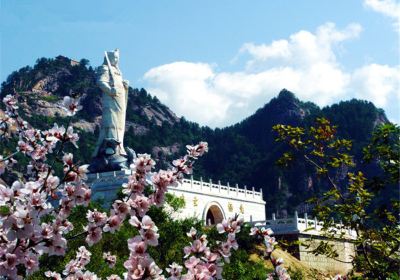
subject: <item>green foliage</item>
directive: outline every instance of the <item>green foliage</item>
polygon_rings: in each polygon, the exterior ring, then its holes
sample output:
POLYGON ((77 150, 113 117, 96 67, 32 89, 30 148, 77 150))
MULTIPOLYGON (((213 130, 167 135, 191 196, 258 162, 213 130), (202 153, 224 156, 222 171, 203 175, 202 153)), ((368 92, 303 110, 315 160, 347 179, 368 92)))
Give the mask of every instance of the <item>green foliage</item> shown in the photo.
POLYGON ((266 270, 262 261, 258 262, 253 262, 249 260, 248 252, 242 249, 238 249, 233 255, 231 259, 231 263, 224 265, 223 276, 224 279, 230 279, 253 280, 262 280, 266 279, 267 274, 267 270, 266 270))
MULTIPOLYGON (((138 234, 137 230, 130 225, 126 220, 121 229, 114 234, 104 233, 101 241, 89 248, 84 240, 85 236, 80 234, 83 230, 83 226, 87 224, 86 216, 87 210, 97 209, 103 211, 99 203, 91 203, 88 209, 81 206, 74 209, 69 219, 74 225, 74 230, 66 236, 69 238, 68 249, 65 256, 60 257, 56 256, 43 256, 40 261, 40 270, 26 279, 32 280, 45 279, 44 272, 49 270, 61 272, 69 261, 75 258, 76 250, 81 246, 86 246, 92 254, 91 261, 87 266, 88 270, 94 272, 103 279, 111 274, 116 274, 121 275, 126 270, 123 266, 124 261, 128 259, 129 253, 127 245, 127 240, 138 234), (117 262, 115 268, 109 268, 103 259, 103 252, 110 252, 117 257, 117 262)), ((159 246, 155 247, 149 247, 148 251, 160 267, 165 270, 171 263, 176 262, 183 265, 182 261, 184 256, 183 248, 189 245, 190 241, 186 234, 193 227, 207 234, 209 242, 212 246, 216 246, 218 240, 222 240, 222 236, 216 231, 215 227, 209 228, 204 228, 201 221, 193 219, 173 220, 163 208, 152 207, 148 213, 156 224, 159 230, 159 246)), ((266 270, 261 262, 255 263, 249 260, 249 254, 254 249, 249 234, 250 226, 244 226, 243 230, 238 235, 239 250, 232 253, 231 263, 224 265, 224 279, 265 279, 266 275, 266 270)), ((179 201, 177 209, 182 205, 181 199, 172 196, 167 199, 175 199, 175 201, 179 201)))
MULTIPOLYGON (((353 140, 352 150, 355 162, 360 162, 362 158, 361 147, 365 146, 369 139, 376 123, 381 123, 387 121, 382 111, 369 102, 357 100, 344 101, 321 109, 313 103, 299 101, 293 93, 283 89, 279 95, 261 108, 254 114, 241 122, 230 127, 213 129, 200 126, 183 118, 177 120, 173 113, 155 97, 150 95, 145 89, 130 89, 127 110, 127 121, 131 124, 125 134, 124 143, 139 153, 151 152, 155 146, 162 147, 176 146, 179 154, 185 149, 185 145, 203 140, 209 142, 210 152, 196 164, 197 175, 206 178, 261 188, 266 194, 267 212, 276 212, 282 210, 293 212, 298 206, 311 196, 327 190, 326 185, 320 182, 310 167, 304 164, 297 164, 295 168, 281 169, 274 164, 286 148, 285 144, 275 142, 272 127, 278 123, 304 129, 312 125, 312 121, 317 117, 326 117, 339 126, 338 136, 353 140), (138 126, 143 133, 136 133, 138 126), (156 116, 164 116, 164 122, 156 116), (155 115, 145 114, 150 110, 155 115), (312 180, 312 187, 307 183, 312 180)), ((72 122, 85 120, 92 123, 101 113, 101 91, 96 84, 95 72, 87 60, 82 59, 79 65, 73 66, 66 59, 54 59, 40 58, 33 67, 28 66, 12 73, 1 86, 0 97, 17 92, 22 100, 34 107, 40 98, 53 103, 68 94, 78 94, 84 96, 82 100, 83 108, 72 122), (41 96, 31 92, 32 87, 47 77, 56 83, 56 87, 50 86, 48 90, 56 89, 48 96, 41 96)), ((93 132, 81 132, 80 151, 77 156, 81 162, 90 162, 98 134, 98 129, 93 132)), ((47 128, 49 123, 56 122, 61 125, 66 120, 59 116, 48 118, 31 112, 32 116, 27 119, 39 128, 47 128)), ((159 160, 158 168, 165 168, 175 155, 160 153, 156 155, 159 160)), ((342 156, 331 162, 329 167, 336 167, 349 159, 342 156)), ((391 196, 387 193, 382 193, 383 200, 391 196)), ((319 152, 316 148, 313 155, 318 156, 319 152)), ((371 164, 370 169, 377 170, 375 165, 371 164)), ((327 169, 321 169, 320 173, 326 173, 327 169)), ((288 152, 287 156, 297 156, 288 152)), ((330 143, 343 146, 343 143, 330 143)))
MULTIPOLYGON (((400 246, 400 233, 398 213, 399 209, 399 195, 397 186, 399 178, 399 163, 400 149, 399 145, 400 133, 399 126, 388 124, 378 127, 373 134, 371 141, 363 150, 365 162, 377 161, 381 169, 380 176, 372 174, 373 179, 368 179, 368 175, 360 171, 352 172, 348 171, 355 166, 352 156, 347 152, 351 150, 351 141, 337 138, 336 127, 331 125, 329 121, 323 118, 317 118, 315 126, 306 129, 284 125, 277 125, 273 128, 278 134, 277 141, 286 142, 291 149, 291 154, 296 154, 297 158, 313 167, 317 175, 329 185, 329 190, 310 200, 314 205, 314 213, 324 224, 323 229, 328 240, 345 237, 346 230, 353 230, 357 235, 354 242, 359 250, 352 260, 356 270, 363 274, 364 279, 386 279, 396 274, 400 265, 400 257, 398 253, 400 246), (393 194, 390 201, 386 200, 382 203, 380 196, 385 193, 393 194), (334 222, 333 218, 342 222, 344 231, 338 230, 338 225, 334 222)), ((332 258, 337 258, 338 254, 327 241, 321 241, 319 245, 312 250, 316 254, 323 254, 332 258)), ((295 158, 284 153, 279 162, 287 164, 295 158)))
POLYGON ((305 274, 300 270, 295 270, 290 267, 289 267, 288 271, 291 278, 291 280, 301 280, 306 279, 305 276, 305 274))
POLYGON ((176 211, 185 207, 185 201, 183 197, 178 197, 170 193, 166 193, 166 203, 171 206, 174 211, 176 211))
POLYGON ((395 183, 399 182, 400 150, 400 143, 399 139, 400 131, 400 127, 392 124, 387 124, 379 127, 373 133, 371 141, 369 145, 363 149, 364 156, 364 160, 367 162, 378 161, 379 165, 383 171, 387 176, 383 178, 386 182, 391 183, 395 183))

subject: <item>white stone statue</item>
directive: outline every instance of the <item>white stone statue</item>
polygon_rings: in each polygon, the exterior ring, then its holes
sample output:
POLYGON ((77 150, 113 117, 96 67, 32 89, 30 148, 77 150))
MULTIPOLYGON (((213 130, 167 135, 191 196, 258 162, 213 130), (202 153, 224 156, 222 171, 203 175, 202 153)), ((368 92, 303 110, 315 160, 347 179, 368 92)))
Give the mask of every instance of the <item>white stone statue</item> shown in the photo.
POLYGON ((117 170, 126 167, 126 162, 129 156, 125 151, 123 143, 125 128, 126 111, 127 107, 129 83, 127 80, 123 80, 121 71, 118 66, 119 58, 119 49, 113 51, 105 52, 104 62, 97 70, 97 84, 102 91, 102 104, 103 108, 102 119, 102 123, 99 136, 93 156, 91 167, 91 172, 96 172, 113 170, 117 170))

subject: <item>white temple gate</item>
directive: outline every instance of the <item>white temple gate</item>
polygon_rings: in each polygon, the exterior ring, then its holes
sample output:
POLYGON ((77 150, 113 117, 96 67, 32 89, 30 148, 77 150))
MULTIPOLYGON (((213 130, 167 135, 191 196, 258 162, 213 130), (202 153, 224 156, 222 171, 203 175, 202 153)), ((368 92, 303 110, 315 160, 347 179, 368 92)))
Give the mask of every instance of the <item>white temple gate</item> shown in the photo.
MULTIPOLYGON (((192 178, 184 180, 175 187, 169 187, 168 192, 184 199, 185 203, 185 207, 175 214, 177 218, 185 218, 194 217, 199 219, 208 224, 220 223, 224 219, 239 214, 248 222, 255 221, 265 221, 265 203, 261 189, 258 193, 254 188, 247 190, 246 187, 240 189, 238 185, 234 187, 228 185, 223 185, 219 182, 217 183, 198 181, 192 178)), ((106 172, 103 173, 89 174, 88 179, 88 183, 92 189, 92 200, 100 200, 106 205, 112 202, 116 197, 118 191, 121 187, 123 183, 127 182, 131 170, 124 170, 120 171, 106 172)))

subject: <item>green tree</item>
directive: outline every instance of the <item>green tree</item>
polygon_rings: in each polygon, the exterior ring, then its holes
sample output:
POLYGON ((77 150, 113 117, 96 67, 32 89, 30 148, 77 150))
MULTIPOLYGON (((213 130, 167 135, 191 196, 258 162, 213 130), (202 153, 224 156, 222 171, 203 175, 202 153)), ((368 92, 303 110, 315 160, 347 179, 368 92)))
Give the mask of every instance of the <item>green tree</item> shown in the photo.
MULTIPOLYGON (((284 153, 279 161, 280 164, 287 165, 297 159, 312 166, 317 174, 329 189, 318 196, 309 201, 314 204, 314 215, 324 222, 323 230, 328 239, 333 239, 338 237, 337 225, 332 218, 343 223, 343 228, 352 230, 357 233, 355 244, 358 249, 352 261, 356 270, 362 274, 364 279, 390 279, 398 274, 398 269, 400 265, 400 232, 398 212, 399 208, 398 181, 399 183, 400 128, 393 124, 386 124, 378 127, 374 132, 370 143, 363 150, 364 155, 363 162, 356 164, 349 152, 351 148, 352 142, 345 139, 340 139, 336 136, 338 128, 323 118, 318 118, 315 125, 307 129, 288 125, 277 125, 273 128, 278 134, 277 141, 284 142, 290 147, 289 151, 284 153), (371 164, 379 166, 380 172, 373 172, 365 174, 359 170, 362 164, 371 164), (389 201, 380 199, 383 197, 390 197, 389 201)), ((316 254, 324 254, 335 259, 338 255, 328 241, 321 241, 319 245, 312 250, 316 254)), ((364 170, 376 170, 376 168, 364 168, 364 170)), ((340 231, 340 237, 344 236, 344 231, 340 231)))

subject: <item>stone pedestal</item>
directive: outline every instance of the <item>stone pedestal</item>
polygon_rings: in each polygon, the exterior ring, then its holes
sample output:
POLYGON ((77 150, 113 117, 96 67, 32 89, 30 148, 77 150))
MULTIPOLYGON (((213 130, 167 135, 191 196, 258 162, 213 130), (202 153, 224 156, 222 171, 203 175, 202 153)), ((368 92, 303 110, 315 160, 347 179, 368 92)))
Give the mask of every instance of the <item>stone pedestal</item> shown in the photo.
POLYGON ((97 173, 88 174, 88 178, 87 183, 91 188, 92 192, 92 201, 100 201, 102 205, 106 208, 110 207, 111 203, 117 198, 118 191, 122 188, 122 184, 128 182, 128 178, 131 174, 131 169, 122 169, 124 170, 107 172, 97 173))

